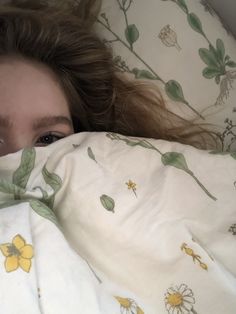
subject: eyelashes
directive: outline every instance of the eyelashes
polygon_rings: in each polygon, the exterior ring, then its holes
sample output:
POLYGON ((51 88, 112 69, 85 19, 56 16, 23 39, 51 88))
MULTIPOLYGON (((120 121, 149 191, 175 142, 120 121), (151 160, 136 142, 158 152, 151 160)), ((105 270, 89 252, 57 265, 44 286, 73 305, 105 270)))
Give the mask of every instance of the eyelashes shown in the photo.
MULTIPOLYGON (((54 132, 50 131, 52 132, 48 132, 36 137, 33 140, 29 135, 29 140, 24 143, 25 146, 30 147, 44 147, 54 143, 74 133, 66 133, 54 132)), ((0 137, 0 147, 1 153, 0 151, 0 156, 2 155, 2 151, 6 151, 8 152, 15 151, 24 147, 24 146, 18 145, 17 142, 19 140, 12 138, 12 140, 9 136, 9 138, 0 137)))
POLYGON ((35 146, 46 146, 51 144, 57 141, 66 137, 65 135, 60 135, 52 132, 48 132, 50 133, 45 134, 37 139, 37 140, 35 144, 35 146))

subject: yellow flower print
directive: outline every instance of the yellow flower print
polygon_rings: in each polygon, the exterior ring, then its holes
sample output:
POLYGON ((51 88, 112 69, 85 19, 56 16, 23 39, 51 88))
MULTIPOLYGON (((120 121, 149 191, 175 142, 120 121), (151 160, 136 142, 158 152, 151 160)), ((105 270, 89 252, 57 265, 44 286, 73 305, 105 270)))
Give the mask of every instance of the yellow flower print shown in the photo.
POLYGON ((139 307, 135 301, 129 298, 124 298, 116 296, 117 297, 115 297, 120 304, 121 314, 144 314, 143 310, 139 307))
POLYGON ((2 253, 6 258, 5 263, 5 268, 7 272, 11 272, 17 270, 20 266, 25 272, 29 272, 31 267, 31 260, 33 257, 33 249, 32 245, 26 243, 24 239, 21 235, 18 234, 13 238, 12 243, 7 243, 0 245, 0 249, 2 253))
POLYGON ((201 256, 195 254, 193 250, 189 247, 188 247, 186 243, 183 243, 181 247, 182 252, 183 251, 185 251, 186 254, 192 257, 194 262, 196 261, 194 260, 197 260, 201 268, 205 270, 208 270, 208 266, 204 263, 201 260, 201 256))
POLYGON ((126 183, 126 184, 129 190, 132 189, 132 190, 136 197, 137 197, 136 191, 137 187, 136 189, 137 184, 130 180, 127 182, 126 183))
POLYGON ((168 313, 175 314, 180 314, 178 313, 184 314, 188 314, 192 313, 193 314, 197 314, 193 307, 193 304, 195 304, 195 298, 194 298, 192 290, 188 288, 188 286, 184 284, 182 284, 178 287, 172 288, 174 287, 172 287, 168 289, 165 295, 165 306, 168 313))

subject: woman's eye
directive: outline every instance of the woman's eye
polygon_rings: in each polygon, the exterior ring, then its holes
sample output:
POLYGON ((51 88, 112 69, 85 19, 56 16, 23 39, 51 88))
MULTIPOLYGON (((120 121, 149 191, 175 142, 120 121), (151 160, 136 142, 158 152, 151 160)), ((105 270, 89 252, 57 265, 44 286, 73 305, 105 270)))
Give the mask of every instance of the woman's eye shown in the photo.
POLYGON ((55 134, 48 133, 50 134, 46 134, 42 136, 36 141, 35 145, 38 146, 46 146, 51 144, 63 138, 64 138, 64 136, 60 136, 55 134))

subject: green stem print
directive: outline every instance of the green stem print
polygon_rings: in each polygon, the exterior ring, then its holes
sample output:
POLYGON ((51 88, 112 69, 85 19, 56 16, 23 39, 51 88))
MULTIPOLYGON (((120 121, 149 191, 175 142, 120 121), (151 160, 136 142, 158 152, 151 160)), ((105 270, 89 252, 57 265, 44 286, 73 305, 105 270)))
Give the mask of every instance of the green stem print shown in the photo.
POLYGON ((54 173, 50 173, 46 168, 46 166, 45 164, 42 170, 42 174, 45 181, 53 190, 55 192, 49 197, 43 198, 44 202, 49 208, 53 208, 55 197, 55 196, 60 189, 62 185, 62 181, 60 177, 54 173))
POLYGON ((85 261, 87 264, 89 268, 99 283, 100 284, 102 284, 102 281, 95 272, 91 266, 86 259, 85 261))
POLYGON ((236 68, 236 62, 233 61, 230 56, 225 53, 225 48, 224 44, 222 40, 217 38, 215 47, 208 38, 206 34, 203 29, 202 24, 200 20, 196 14, 190 12, 186 3, 185 0, 170 0, 179 6, 182 11, 187 15, 187 19, 188 23, 193 30, 203 36, 208 44, 208 48, 199 48, 199 55, 202 60, 206 66, 202 72, 203 76, 208 79, 215 79, 216 84, 220 84, 220 93, 216 101, 215 105, 220 105, 224 103, 224 99, 228 97, 230 88, 232 90, 232 83, 235 78, 236 80, 236 71, 229 70, 229 68, 236 68))
POLYGON ((184 104, 200 118, 204 119, 204 117, 195 109, 191 106, 189 102, 185 99, 182 87, 178 82, 174 80, 170 80, 166 82, 162 79, 142 57, 136 52, 134 48, 134 44, 138 41, 139 37, 139 32, 137 26, 134 24, 129 24, 127 13, 131 6, 134 0, 117 0, 118 5, 120 9, 124 15, 126 27, 124 32, 126 41, 121 38, 118 34, 113 31, 111 27, 108 19, 105 13, 100 14, 100 18, 95 19, 101 25, 109 32, 114 36, 114 40, 104 40, 105 43, 119 42, 131 52, 147 69, 140 69, 136 68, 130 69, 123 60, 122 61, 120 56, 115 57, 114 61, 118 68, 123 72, 128 72, 134 74, 136 79, 142 79, 157 80, 161 82, 164 86, 166 92, 170 99, 184 104))
POLYGON ((55 224, 58 228, 62 230, 60 225, 55 214, 52 209, 47 206, 44 202, 36 199, 33 199, 29 200, 30 205, 33 210, 39 215, 46 219, 47 219, 55 224))
POLYGON ((154 150, 159 154, 161 155, 161 160, 164 166, 172 166, 185 172, 192 177, 195 181, 201 188, 212 200, 216 201, 218 199, 212 195, 198 179, 194 174, 188 167, 186 160, 183 154, 176 152, 169 152, 163 153, 159 150, 153 145, 145 139, 133 139, 126 137, 121 136, 117 134, 111 133, 106 134, 106 135, 109 139, 113 140, 117 140, 125 142, 128 146, 139 146, 148 149, 154 150))
POLYGON ((20 166, 18 168, 14 173, 12 178, 13 184, 21 188, 22 188, 22 192, 18 194, 19 193, 14 193, 15 200, 16 199, 20 199, 20 194, 24 194, 25 192, 26 186, 29 179, 31 173, 34 167, 35 161, 35 150, 33 149, 24 149, 22 153, 20 166))
POLYGON ((26 194, 27 190, 26 187, 31 174, 33 169, 35 165, 36 153, 34 148, 25 148, 22 153, 20 165, 13 174, 12 179, 12 183, 5 180, 0 179, 0 192, 12 195, 15 200, 10 200, 0 204, 0 208, 4 208, 13 205, 24 202, 29 202, 31 207, 36 213, 45 218, 51 221, 55 224, 60 228, 56 217, 53 211, 53 206, 56 193, 61 189, 62 181, 60 177, 54 173, 50 173, 47 169, 45 164, 42 170, 42 174, 45 181, 53 190, 53 194, 49 196, 48 194, 42 187, 38 186, 32 188, 32 191, 39 190, 41 191, 42 197, 40 200, 32 198, 27 198, 26 194))

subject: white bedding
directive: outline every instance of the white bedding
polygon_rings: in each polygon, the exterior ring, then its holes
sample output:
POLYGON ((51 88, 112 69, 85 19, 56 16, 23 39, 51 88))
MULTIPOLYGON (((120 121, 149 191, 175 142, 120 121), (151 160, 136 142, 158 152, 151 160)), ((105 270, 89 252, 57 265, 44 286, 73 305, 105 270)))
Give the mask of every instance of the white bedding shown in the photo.
POLYGON ((236 153, 221 155, 174 143, 125 137, 117 134, 95 133, 81 133, 69 137, 45 148, 28 149, 0 158, 0 313, 8 314, 33 313, 57 314, 91 313, 157 314, 161 313, 236 314, 236 153))

